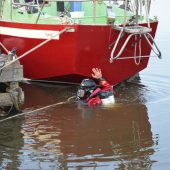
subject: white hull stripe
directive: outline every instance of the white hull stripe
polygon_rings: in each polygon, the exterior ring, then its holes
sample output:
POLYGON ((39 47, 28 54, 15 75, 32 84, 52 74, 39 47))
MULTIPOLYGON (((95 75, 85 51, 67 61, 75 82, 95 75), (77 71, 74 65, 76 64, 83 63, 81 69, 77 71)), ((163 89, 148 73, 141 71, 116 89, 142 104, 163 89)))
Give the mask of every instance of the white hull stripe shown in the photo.
POLYGON ((16 36, 17 37, 31 38, 42 39, 48 39, 52 37, 52 36, 55 36, 54 38, 52 39, 59 39, 59 35, 56 34, 60 34, 59 33, 59 31, 44 30, 40 30, 26 29, 13 28, 5 27, 0 27, 0 35, 16 36), (58 36, 56 36, 54 35, 56 35, 58 36))

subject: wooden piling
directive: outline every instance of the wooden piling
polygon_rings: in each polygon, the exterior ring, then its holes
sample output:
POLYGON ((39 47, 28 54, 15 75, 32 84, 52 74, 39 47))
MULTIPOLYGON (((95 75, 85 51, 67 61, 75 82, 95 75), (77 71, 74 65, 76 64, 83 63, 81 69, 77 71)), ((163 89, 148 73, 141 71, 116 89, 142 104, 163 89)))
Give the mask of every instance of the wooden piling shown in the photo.
POLYGON ((24 102, 24 94, 22 90, 19 86, 19 82, 23 81, 23 66, 19 63, 21 62, 17 61, 8 66, 4 68, 5 64, 9 62, 9 57, 8 55, 0 54, 0 107, 14 106, 17 110, 19 110, 19 106, 24 102))

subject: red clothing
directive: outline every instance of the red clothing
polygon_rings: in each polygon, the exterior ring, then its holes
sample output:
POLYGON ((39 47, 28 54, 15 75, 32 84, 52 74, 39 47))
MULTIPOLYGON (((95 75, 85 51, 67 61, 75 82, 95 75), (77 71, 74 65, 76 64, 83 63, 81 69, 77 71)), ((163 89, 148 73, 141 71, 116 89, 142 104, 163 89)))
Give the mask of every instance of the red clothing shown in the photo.
POLYGON ((103 79, 101 79, 99 83, 99 85, 103 86, 100 88, 95 89, 86 100, 89 106, 93 106, 102 104, 102 99, 105 99, 114 94, 115 94, 115 92, 111 85, 103 79))

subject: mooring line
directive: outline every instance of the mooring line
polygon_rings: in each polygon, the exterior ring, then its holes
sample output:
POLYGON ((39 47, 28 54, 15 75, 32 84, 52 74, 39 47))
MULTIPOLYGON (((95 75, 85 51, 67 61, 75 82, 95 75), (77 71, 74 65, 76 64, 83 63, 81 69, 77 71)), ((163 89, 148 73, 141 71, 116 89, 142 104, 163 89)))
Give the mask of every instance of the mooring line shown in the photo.
MULTIPOLYGON (((7 67, 17 61, 24 57, 30 53, 36 50, 47 43, 52 40, 57 36, 59 36, 65 32, 71 29, 72 28, 66 28, 68 27, 64 28, 63 30, 59 31, 59 33, 52 35, 50 38, 46 39, 42 42, 34 47, 23 54, 10 61, 7 63, 2 67, 0 69, 1 70, 7 67)), ((0 42, 0 46, 1 46, 6 50, 4 51, 9 51, 4 47, 6 46, 2 46, 4 45, 0 42)))
POLYGON ((22 113, 12 116, 8 117, 4 119, 0 120, 0 122, 3 122, 7 120, 21 116, 32 113, 46 109, 52 107, 59 105, 64 105, 62 104, 70 103, 71 99, 75 98, 75 96, 70 96, 72 97, 69 97, 66 101, 60 102, 53 104, 42 107, 31 111, 22 113))

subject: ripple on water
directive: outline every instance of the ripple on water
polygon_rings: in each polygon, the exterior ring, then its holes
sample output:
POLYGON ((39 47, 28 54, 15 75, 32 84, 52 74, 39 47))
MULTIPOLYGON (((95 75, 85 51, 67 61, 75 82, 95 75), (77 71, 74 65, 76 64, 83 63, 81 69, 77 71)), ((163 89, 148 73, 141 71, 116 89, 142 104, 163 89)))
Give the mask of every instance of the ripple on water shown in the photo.
MULTIPOLYGON (((22 169, 26 167, 29 169, 64 169, 85 168, 112 169, 110 168, 125 169, 131 168, 136 169, 148 169, 156 160, 152 156, 161 149, 158 147, 160 138, 159 135, 153 134, 148 113, 148 106, 169 100, 168 96, 170 92, 168 86, 169 86, 168 77, 161 77, 159 82, 154 75, 148 75, 138 82, 128 82, 123 86, 116 88, 116 96, 115 94, 116 104, 112 107, 100 107, 92 108, 79 106, 73 100, 71 103, 54 107, 26 115, 25 116, 13 119, 5 123, 0 130, 1 135, 0 140, 1 147, 0 148, 1 160, 3 167, 14 167, 17 169, 22 169), (12 163, 14 160, 16 163, 12 163)), ((55 87, 47 87, 39 88, 36 86, 31 92, 37 96, 31 95, 28 96, 24 111, 28 111, 66 99, 76 93, 76 87, 68 88, 54 90, 55 87), (63 95, 58 98, 58 90, 63 95), (36 100, 41 97, 44 100, 36 100), (68 89, 70 90, 68 96, 68 89)))

